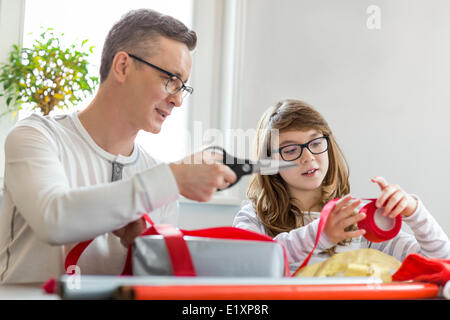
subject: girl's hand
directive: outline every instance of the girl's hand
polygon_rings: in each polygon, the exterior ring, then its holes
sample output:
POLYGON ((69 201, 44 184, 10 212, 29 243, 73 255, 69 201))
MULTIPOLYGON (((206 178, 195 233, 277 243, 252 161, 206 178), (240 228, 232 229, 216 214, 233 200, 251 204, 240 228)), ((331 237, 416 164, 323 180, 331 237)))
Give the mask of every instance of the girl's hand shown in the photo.
POLYGON ((351 195, 347 195, 338 202, 333 210, 330 214, 324 228, 324 232, 332 243, 337 243, 343 240, 350 238, 355 238, 365 234, 365 230, 362 229, 354 231, 345 231, 344 229, 352 225, 357 223, 358 221, 362 220, 367 216, 363 213, 358 213, 354 210, 360 205, 361 201, 360 199, 353 199, 351 195))
POLYGON ((388 182, 382 177, 378 176, 371 179, 371 181, 378 184, 381 190, 381 196, 377 200, 375 204, 378 209, 384 206, 383 215, 391 218, 395 218, 399 213, 405 216, 409 216, 414 213, 417 207, 417 200, 403 190, 399 185, 394 185, 386 183, 388 182))

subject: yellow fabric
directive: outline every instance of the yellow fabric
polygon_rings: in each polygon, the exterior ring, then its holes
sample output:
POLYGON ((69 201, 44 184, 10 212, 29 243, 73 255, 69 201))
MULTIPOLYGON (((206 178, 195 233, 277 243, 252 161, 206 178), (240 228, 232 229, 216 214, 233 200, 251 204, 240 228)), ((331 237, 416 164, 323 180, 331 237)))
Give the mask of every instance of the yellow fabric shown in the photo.
POLYGON ((392 282, 391 274, 393 274, 400 266, 402 263, 393 257, 375 249, 359 249, 336 254, 329 258, 325 261, 307 266, 298 271, 295 276, 298 277, 327 277, 340 276, 375 277, 381 278, 384 283, 392 282))

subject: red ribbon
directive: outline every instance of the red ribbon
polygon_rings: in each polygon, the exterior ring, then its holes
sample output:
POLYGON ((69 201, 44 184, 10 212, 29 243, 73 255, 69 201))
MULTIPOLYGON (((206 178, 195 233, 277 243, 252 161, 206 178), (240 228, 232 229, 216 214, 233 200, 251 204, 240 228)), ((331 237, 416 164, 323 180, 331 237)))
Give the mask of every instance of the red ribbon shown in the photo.
MULTIPOLYGON (((196 276, 195 270, 189 250, 183 236, 204 237, 220 239, 250 240, 257 241, 265 241, 276 242, 271 237, 251 231, 233 227, 221 227, 192 230, 184 230, 176 228, 170 225, 155 225, 151 219, 146 214, 142 217, 152 225, 139 236, 152 235, 163 235, 172 265, 174 276, 196 276)), ((72 265, 76 265, 80 256, 86 248, 94 239, 77 244, 68 254, 65 261, 65 270, 72 265)), ((125 265, 121 275, 132 275, 132 246, 130 245, 127 254, 125 265)), ((289 266, 286 253, 284 247, 282 246, 285 264, 284 276, 289 276, 289 266)))
MULTIPOLYGON (((142 217, 152 225, 139 236, 152 235, 163 235, 172 264, 173 270, 175 276, 196 276, 195 269, 187 245, 182 236, 206 237, 224 239, 267 241, 276 242, 271 237, 258 233, 238 228, 230 227, 222 227, 193 230, 182 230, 169 225, 155 225, 151 219, 146 214, 142 217)), ((402 220, 401 215, 397 215, 393 228, 389 230, 384 230, 378 227, 375 220, 375 216, 377 209, 375 205, 376 199, 363 199, 370 201, 361 208, 359 212, 364 212, 367 217, 358 223, 358 228, 367 230, 364 237, 371 242, 379 242, 389 240, 395 237, 401 229, 402 220)), ((293 277, 302 268, 307 265, 318 243, 329 216, 339 200, 339 198, 327 202, 322 209, 314 246, 310 253, 298 269, 294 272, 293 277)), ((71 265, 76 265, 80 256, 86 248, 94 239, 77 244, 68 254, 65 261, 65 270, 71 265)), ((130 245, 127 253, 126 262, 123 270, 122 275, 132 275, 132 246, 130 245)), ((289 276, 289 267, 285 250, 282 245, 285 262, 285 276, 289 276)))
MULTIPOLYGON (((371 201, 362 207, 359 212, 366 214, 366 218, 358 222, 358 228, 366 231, 363 237, 372 242, 380 242, 392 239, 397 235, 401 228, 402 219, 400 214, 396 216, 394 227, 389 230, 384 230, 378 227, 375 221, 375 216, 377 209, 375 205, 376 199, 365 199, 371 201)), ((331 212, 332 212, 340 198, 337 198, 326 203, 322 209, 320 214, 320 218, 314 246, 310 253, 300 266, 294 273, 294 277, 298 271, 307 265, 313 253, 316 248, 321 235, 331 212)))
POLYGON ((368 240, 372 242, 382 242, 394 238, 399 232, 401 228, 402 222, 402 218, 401 213, 395 217, 394 225, 391 229, 387 230, 381 229, 376 223, 375 219, 375 215, 380 213, 375 205, 376 199, 370 199, 371 201, 362 208, 359 212, 366 214, 366 218, 358 222, 358 228, 366 230, 364 237, 368 240))

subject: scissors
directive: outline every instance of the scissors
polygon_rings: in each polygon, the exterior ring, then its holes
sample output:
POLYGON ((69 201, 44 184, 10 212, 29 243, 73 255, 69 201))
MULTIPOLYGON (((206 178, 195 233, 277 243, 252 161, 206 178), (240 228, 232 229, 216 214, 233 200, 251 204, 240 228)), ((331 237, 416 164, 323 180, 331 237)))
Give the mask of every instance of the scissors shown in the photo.
POLYGON ((222 147, 216 146, 211 146, 204 149, 203 151, 211 150, 215 153, 222 156, 222 163, 226 165, 232 169, 235 173, 237 177, 236 181, 225 188, 220 190, 226 189, 234 185, 240 180, 242 176, 251 174, 258 173, 262 175, 274 175, 283 170, 299 166, 298 164, 292 161, 288 161, 271 159, 264 159, 253 161, 246 159, 241 159, 228 154, 222 147))

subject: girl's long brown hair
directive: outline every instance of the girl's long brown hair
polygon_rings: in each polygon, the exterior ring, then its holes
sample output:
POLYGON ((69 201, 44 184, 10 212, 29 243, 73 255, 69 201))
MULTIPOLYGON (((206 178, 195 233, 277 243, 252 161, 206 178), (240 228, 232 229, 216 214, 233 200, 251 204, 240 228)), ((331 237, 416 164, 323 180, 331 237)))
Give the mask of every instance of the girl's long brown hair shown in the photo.
MULTIPOLYGON (((267 110, 263 115, 258 124, 255 144, 256 148, 256 158, 261 159, 271 156, 272 144, 274 133, 294 130, 305 131, 314 129, 329 137, 329 146, 328 150, 329 162, 329 168, 321 186, 322 195, 318 203, 313 204, 321 207, 328 201, 345 195, 350 192, 348 165, 343 154, 336 141, 328 124, 319 112, 305 102, 296 100, 283 100, 267 110)), ((304 220, 305 213, 296 206, 288 191, 287 185, 278 173, 277 175, 255 175, 251 177, 247 195, 254 207, 268 234, 273 237, 280 233, 289 231, 305 225, 304 220)), ((331 255, 335 252, 335 246, 327 252, 331 255)))

